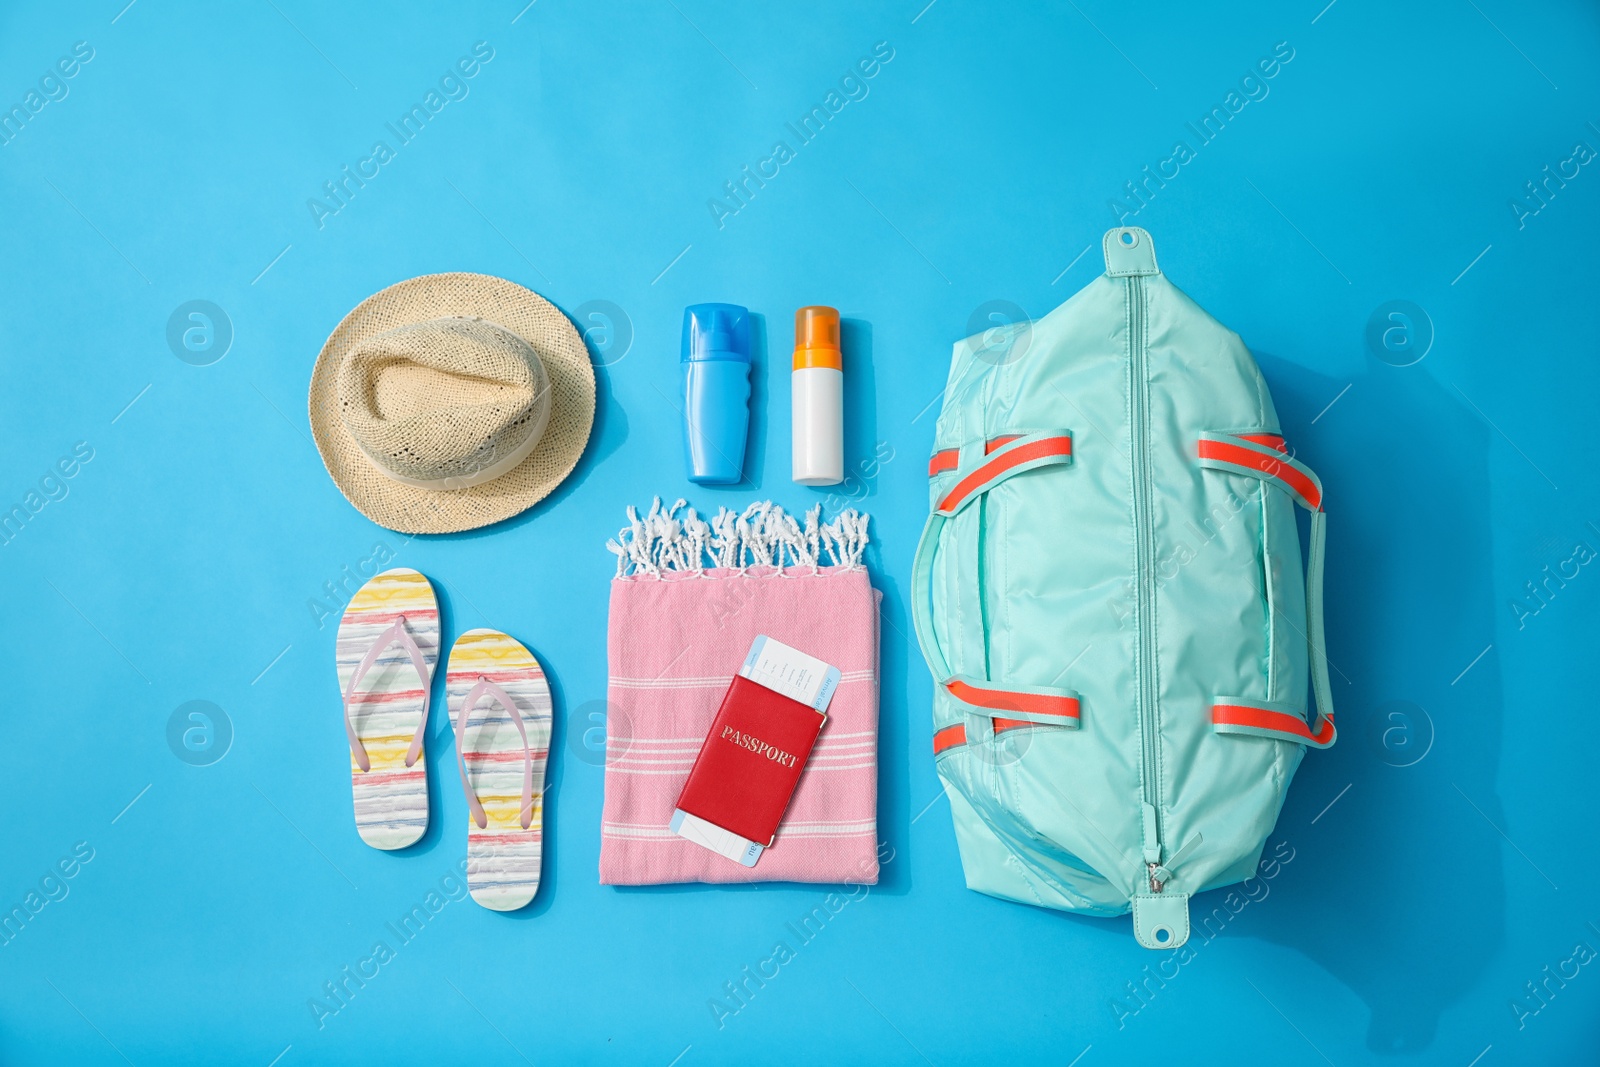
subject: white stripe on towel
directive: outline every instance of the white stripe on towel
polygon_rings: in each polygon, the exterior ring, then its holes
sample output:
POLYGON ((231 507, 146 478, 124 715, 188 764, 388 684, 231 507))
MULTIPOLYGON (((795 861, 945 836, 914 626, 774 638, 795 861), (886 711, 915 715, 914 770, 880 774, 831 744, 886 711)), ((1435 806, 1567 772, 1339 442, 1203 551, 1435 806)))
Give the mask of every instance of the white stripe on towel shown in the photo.
MULTIPOLYGON (((658 678, 622 676, 611 676, 608 680, 611 686, 627 689, 674 689, 727 688, 731 680, 725 676, 658 678)), ((875 680, 875 672, 871 670, 843 672, 840 677, 840 685, 875 680)))

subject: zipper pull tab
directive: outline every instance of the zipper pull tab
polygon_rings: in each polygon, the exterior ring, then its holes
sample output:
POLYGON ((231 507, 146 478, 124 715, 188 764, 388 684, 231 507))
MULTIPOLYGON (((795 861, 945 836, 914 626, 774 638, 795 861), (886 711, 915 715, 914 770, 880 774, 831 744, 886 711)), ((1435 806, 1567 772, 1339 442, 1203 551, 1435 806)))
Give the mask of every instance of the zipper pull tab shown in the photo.
POLYGON ((1161 846, 1158 833, 1156 808, 1151 804, 1147 802, 1141 804, 1143 820, 1143 858, 1147 865, 1159 864, 1161 858, 1161 846))
POLYGON ((1162 864, 1149 864, 1151 888, 1153 892, 1161 892, 1166 882, 1172 878, 1172 872, 1170 868, 1178 865, 1185 855, 1190 853, 1194 848, 1203 842, 1203 836, 1197 833, 1162 864))

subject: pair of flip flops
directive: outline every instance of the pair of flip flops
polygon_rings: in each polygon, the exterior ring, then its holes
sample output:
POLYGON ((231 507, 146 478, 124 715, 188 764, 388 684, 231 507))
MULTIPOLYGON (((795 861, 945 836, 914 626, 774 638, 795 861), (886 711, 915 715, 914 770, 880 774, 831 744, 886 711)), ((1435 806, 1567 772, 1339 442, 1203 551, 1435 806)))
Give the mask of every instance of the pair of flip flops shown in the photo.
MULTIPOLYGON (((485 908, 509 912, 530 903, 537 891, 541 872, 543 795, 552 713, 550 691, 539 662, 523 645, 500 631, 477 628, 458 636, 448 659, 445 694, 455 736, 458 768, 468 804, 467 877, 470 895, 485 908)), ((428 825, 429 807, 424 746, 433 673, 441 647, 440 616, 434 590, 425 575, 408 568, 394 568, 373 578, 354 595, 344 613, 337 635, 337 666, 349 746, 356 826, 363 841, 384 851, 403 848, 419 840, 428 825)))

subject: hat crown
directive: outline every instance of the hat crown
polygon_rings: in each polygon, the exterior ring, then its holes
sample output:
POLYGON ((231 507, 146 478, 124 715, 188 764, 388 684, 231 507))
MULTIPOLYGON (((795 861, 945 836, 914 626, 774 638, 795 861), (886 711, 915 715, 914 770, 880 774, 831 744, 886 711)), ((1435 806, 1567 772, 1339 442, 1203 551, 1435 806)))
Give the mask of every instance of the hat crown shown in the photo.
POLYGON ((546 429, 550 408, 550 382, 540 356, 522 337, 492 322, 476 317, 443 317, 399 327, 366 339, 347 353, 338 370, 339 415, 353 438, 375 465, 395 480, 422 487, 448 489, 473 485, 527 455, 546 429))

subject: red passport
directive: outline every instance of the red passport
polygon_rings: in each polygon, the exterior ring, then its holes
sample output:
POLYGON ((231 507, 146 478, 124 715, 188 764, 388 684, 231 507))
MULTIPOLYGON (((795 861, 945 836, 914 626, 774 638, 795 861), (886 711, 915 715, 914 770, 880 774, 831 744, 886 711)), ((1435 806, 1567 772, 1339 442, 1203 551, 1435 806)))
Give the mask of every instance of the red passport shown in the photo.
POLYGON ((709 733, 692 768, 676 805, 680 810, 764 847, 770 846, 826 717, 811 707, 742 676, 735 676, 720 706, 709 733))

